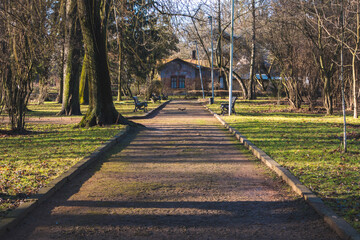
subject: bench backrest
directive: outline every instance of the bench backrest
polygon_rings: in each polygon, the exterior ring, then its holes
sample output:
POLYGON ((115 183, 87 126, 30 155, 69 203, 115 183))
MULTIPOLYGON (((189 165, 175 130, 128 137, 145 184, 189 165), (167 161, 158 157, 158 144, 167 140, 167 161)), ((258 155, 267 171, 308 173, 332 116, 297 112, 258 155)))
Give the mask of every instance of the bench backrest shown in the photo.
POLYGON ((135 96, 133 98, 135 102, 135 104, 138 104, 139 102, 138 98, 135 96))
POLYGON ((234 106, 237 99, 237 97, 232 97, 232 106, 234 106))

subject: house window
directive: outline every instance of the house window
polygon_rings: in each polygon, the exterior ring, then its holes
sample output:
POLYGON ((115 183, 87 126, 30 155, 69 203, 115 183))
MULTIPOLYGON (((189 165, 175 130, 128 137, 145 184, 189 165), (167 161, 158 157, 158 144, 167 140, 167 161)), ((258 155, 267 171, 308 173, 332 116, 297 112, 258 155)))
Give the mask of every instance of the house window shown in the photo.
POLYGON ((171 79, 171 88, 185 88, 185 77, 183 76, 172 76, 171 79))
POLYGON ((171 77, 171 88, 177 88, 177 78, 175 77, 171 77))
POLYGON ((185 88, 185 79, 182 75, 180 78, 179 76, 179 83, 178 87, 181 88, 185 88))

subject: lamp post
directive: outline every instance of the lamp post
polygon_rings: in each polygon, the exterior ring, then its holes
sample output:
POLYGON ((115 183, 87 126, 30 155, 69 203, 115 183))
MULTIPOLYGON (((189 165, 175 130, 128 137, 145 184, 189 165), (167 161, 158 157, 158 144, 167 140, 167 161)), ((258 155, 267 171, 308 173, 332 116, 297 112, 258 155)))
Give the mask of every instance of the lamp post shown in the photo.
POLYGON ((214 102, 214 80, 213 63, 213 33, 212 20, 212 16, 208 16, 211 28, 211 73, 212 89, 212 98, 210 102, 210 104, 213 104, 214 102))
POLYGON ((205 98, 204 91, 202 76, 200 61, 198 49, 197 45, 197 41, 195 41, 196 48, 198 60, 199 73, 201 82, 202 91, 203 99, 205 98))
POLYGON ((234 19, 234 0, 232 0, 231 13, 231 36, 230 53, 230 65, 229 82, 229 115, 231 115, 232 109, 232 97, 233 79, 232 75, 233 71, 233 45, 234 19))

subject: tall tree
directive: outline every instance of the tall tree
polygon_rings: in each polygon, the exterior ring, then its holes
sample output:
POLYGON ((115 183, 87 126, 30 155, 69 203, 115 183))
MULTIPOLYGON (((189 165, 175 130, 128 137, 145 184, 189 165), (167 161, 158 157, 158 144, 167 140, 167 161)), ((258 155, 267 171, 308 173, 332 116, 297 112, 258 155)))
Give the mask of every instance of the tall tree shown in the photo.
POLYGON ((358 98, 357 94, 358 88, 357 79, 358 57, 358 52, 360 45, 360 7, 359 9, 360 1, 359 0, 347 1, 345 2, 343 10, 344 20, 345 38, 342 42, 341 33, 341 24, 338 17, 341 14, 339 13, 340 7, 340 3, 334 3, 331 8, 331 11, 328 10, 325 14, 320 15, 323 22, 322 26, 327 35, 332 38, 339 43, 343 42, 344 46, 349 52, 351 57, 348 58, 344 57, 344 61, 345 60, 350 62, 352 79, 352 91, 349 92, 350 101, 349 107, 353 104, 353 114, 354 118, 358 118, 358 98))
POLYGON ((332 115, 333 113, 334 104, 333 100, 334 96, 334 75, 337 70, 336 65, 340 51, 340 44, 335 42, 333 39, 329 39, 326 37, 326 33, 324 33, 324 22, 322 16, 328 12, 331 7, 329 4, 326 3, 322 4, 312 4, 309 6, 304 5, 304 13, 307 17, 304 23, 304 30, 305 34, 312 42, 314 46, 314 53, 316 60, 317 66, 320 73, 320 77, 323 82, 323 92, 324 106, 326 109, 328 115, 332 115))
POLYGON ((112 124, 116 123, 131 124, 131 122, 124 118, 121 114, 117 112, 114 106, 112 97, 111 86, 108 63, 107 48, 107 26, 111 0, 95 0, 91 1, 83 0, 77 0, 82 33, 85 46, 85 53, 87 57, 86 71, 89 81, 89 108, 86 114, 81 121, 79 126, 88 126, 112 124))
POLYGON ((79 86, 81 55, 82 41, 80 28, 80 24, 78 19, 77 10, 77 0, 66 0, 65 25, 64 23, 65 29, 64 56, 65 63, 64 64, 63 74, 64 88, 63 92, 62 109, 58 115, 81 115, 79 99, 79 86))
POLYGON ((251 0, 251 13, 252 17, 251 28, 251 47, 250 66, 249 78, 248 93, 248 99, 255 99, 256 97, 256 93, 254 83, 255 85, 255 59, 256 53, 255 55, 256 47, 255 49, 256 33, 256 25, 255 27, 256 21, 256 17, 255 0, 251 0))
MULTIPOLYGON (((162 14, 154 10, 154 2, 151 0, 146 1, 142 0, 135 0, 125 3, 121 2, 120 9, 123 8, 121 12, 121 18, 118 17, 121 23, 118 28, 118 35, 115 30, 114 36, 118 36, 118 46, 115 52, 121 64, 118 64, 122 72, 117 76, 131 76, 127 81, 133 80, 132 84, 140 85, 146 83, 146 86, 150 86, 150 82, 155 78, 157 68, 160 64, 162 60, 166 59, 172 52, 177 51, 177 47, 178 39, 174 33, 170 21, 170 17, 166 14, 162 14)), ((122 84, 122 88, 125 89, 127 84, 122 84)), ((124 81, 118 79, 118 83, 124 81)), ((147 94, 147 98, 151 97, 147 94)))

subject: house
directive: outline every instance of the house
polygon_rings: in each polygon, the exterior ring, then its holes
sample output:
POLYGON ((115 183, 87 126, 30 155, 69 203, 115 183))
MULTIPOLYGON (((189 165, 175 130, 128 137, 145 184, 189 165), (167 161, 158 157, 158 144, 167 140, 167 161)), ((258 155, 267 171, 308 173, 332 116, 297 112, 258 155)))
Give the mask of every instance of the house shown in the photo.
MULTIPOLYGON (((195 93, 193 94, 201 93, 202 89, 199 68, 197 64, 191 62, 185 61, 179 58, 177 58, 166 63, 159 68, 159 72, 163 86, 163 91, 167 94, 173 95, 174 94, 184 94, 195 93)), ((200 66, 204 89, 206 92, 211 91, 211 68, 203 66, 200 66)), ((223 79, 219 79, 219 71, 214 68, 214 84, 217 89, 221 89, 225 85, 220 82, 223 79)))

